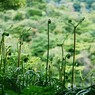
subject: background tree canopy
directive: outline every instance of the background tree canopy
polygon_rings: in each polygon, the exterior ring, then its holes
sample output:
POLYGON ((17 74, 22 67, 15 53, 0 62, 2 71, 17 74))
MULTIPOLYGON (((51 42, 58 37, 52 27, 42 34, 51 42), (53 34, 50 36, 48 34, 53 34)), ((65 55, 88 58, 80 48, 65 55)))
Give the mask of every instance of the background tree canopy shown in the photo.
POLYGON ((26 4, 26 0, 0 0, 1 6, 5 9, 16 9, 25 5, 26 4))

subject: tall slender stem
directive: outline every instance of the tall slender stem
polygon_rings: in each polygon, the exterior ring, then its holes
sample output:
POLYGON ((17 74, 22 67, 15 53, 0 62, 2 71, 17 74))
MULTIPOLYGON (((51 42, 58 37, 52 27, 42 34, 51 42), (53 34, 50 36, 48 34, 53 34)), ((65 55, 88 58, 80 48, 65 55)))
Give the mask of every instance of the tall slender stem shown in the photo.
POLYGON ((63 71, 63 43, 62 45, 62 66, 61 67, 63 71))
POLYGON ((18 57, 18 68, 20 65, 21 55, 21 51, 23 39, 23 38, 21 33, 20 37, 19 41, 20 39, 19 44, 18 57))
POLYGON ((62 49, 62 59, 61 70, 61 80, 62 82, 62 78, 63 68, 63 42, 61 47, 62 49))
POLYGON ((47 57, 46 70, 46 85, 47 83, 48 79, 47 75, 48 77, 48 69, 49 57, 49 25, 51 22, 50 18, 48 21, 48 40, 47 53, 47 57))
POLYGON ((22 68, 23 80, 22 86, 24 89, 24 65, 22 60, 22 68))
POLYGON ((64 79, 63 84, 64 82, 63 86, 65 87, 66 75, 66 71, 65 73, 66 69, 66 57, 65 55, 65 59, 64 68, 64 79))
POLYGON ((20 64, 21 54, 21 41, 20 44, 18 52, 18 68, 20 64))
POLYGON ((3 67, 4 65, 3 70, 4 74, 5 73, 5 69, 6 61, 6 57, 5 48, 5 44, 4 40, 5 36, 3 32, 2 36, 1 45, 1 66, 3 62, 3 67))
MULTIPOLYGON (((1 38, 1 44, 0 48, 1 56, 0 68, 0 72, 1 72, 2 62, 3 64, 2 58, 3 54, 2 56, 2 42, 3 42, 1 38)), ((3 37, 3 36, 2 35, 2 37, 3 37)))
POLYGON ((74 49, 73 56, 73 60, 72 73, 72 90, 73 90, 74 78, 74 72, 75 60, 75 55, 76 47, 75 49, 76 43, 76 27, 74 27, 74 49))
POLYGON ((74 71, 75 73, 74 65, 75 67, 75 58, 76 46, 76 30, 77 28, 82 22, 85 18, 84 17, 79 21, 80 22, 76 24, 78 25, 74 25, 70 19, 69 24, 70 22, 74 29, 73 31, 74 33, 74 46, 73 59, 72 72, 72 82, 71 85, 72 83, 71 87, 73 91, 73 87, 75 79, 74 77, 75 75, 74 71))

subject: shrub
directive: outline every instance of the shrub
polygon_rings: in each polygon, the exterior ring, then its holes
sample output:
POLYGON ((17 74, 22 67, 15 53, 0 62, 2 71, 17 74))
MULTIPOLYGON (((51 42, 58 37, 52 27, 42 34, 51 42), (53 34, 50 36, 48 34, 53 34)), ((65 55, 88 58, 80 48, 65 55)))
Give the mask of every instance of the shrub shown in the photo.
POLYGON ((76 2, 73 4, 74 10, 79 12, 81 8, 80 3, 76 2))
POLYGON ((37 9, 36 9, 31 8, 27 9, 27 15, 28 17, 36 15, 38 16, 42 16, 42 14, 41 10, 37 9))
POLYGON ((17 12, 17 13, 13 19, 14 20, 23 20, 25 18, 23 14, 21 12, 17 12))
POLYGON ((3 8, 6 9, 16 9, 25 5, 26 1, 27 0, 1 0, 0 2, 3 8))
POLYGON ((92 9, 95 10, 95 4, 94 2, 91 6, 92 9))

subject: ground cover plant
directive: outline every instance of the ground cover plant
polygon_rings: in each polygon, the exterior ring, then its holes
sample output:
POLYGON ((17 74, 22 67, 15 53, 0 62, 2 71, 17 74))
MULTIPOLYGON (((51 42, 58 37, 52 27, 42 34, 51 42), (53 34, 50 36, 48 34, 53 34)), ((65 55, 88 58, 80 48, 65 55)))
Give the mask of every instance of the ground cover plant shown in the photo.
POLYGON ((0 95, 95 95, 95 65, 94 67, 95 61, 95 42, 95 35, 94 31, 95 31, 94 25, 95 23, 94 0, 78 0, 80 1, 74 0, 16 0, 0 0, 0 95))

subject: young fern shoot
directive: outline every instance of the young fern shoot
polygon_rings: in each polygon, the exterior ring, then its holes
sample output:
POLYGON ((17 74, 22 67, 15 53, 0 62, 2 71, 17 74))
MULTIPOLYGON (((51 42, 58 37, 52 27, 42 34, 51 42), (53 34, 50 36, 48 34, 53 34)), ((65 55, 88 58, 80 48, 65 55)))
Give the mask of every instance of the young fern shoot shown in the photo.
MULTIPOLYGON (((6 54, 5 41, 5 36, 9 36, 9 33, 4 33, 2 34, 1 45, 1 66, 2 66, 3 63, 3 71, 5 74, 5 70, 6 60, 6 54)), ((1 68, 1 67, 0 67, 0 68, 1 68)))
POLYGON ((48 42, 47 53, 47 57, 46 70, 46 84, 47 86, 48 79, 47 75, 48 77, 48 70, 49 66, 48 68, 49 58, 49 39, 50 41, 49 36, 49 25, 51 24, 51 20, 49 18, 48 23, 48 42))
POLYGON ((75 58, 76 46, 76 30, 77 28, 82 22, 85 18, 83 17, 75 26, 72 22, 72 20, 69 20, 69 23, 73 26, 74 38, 74 46, 73 59, 72 72, 72 84, 71 82, 72 85, 71 86, 73 91, 74 80, 75 82, 74 78, 75 68, 74 70, 75 64, 75 58))

